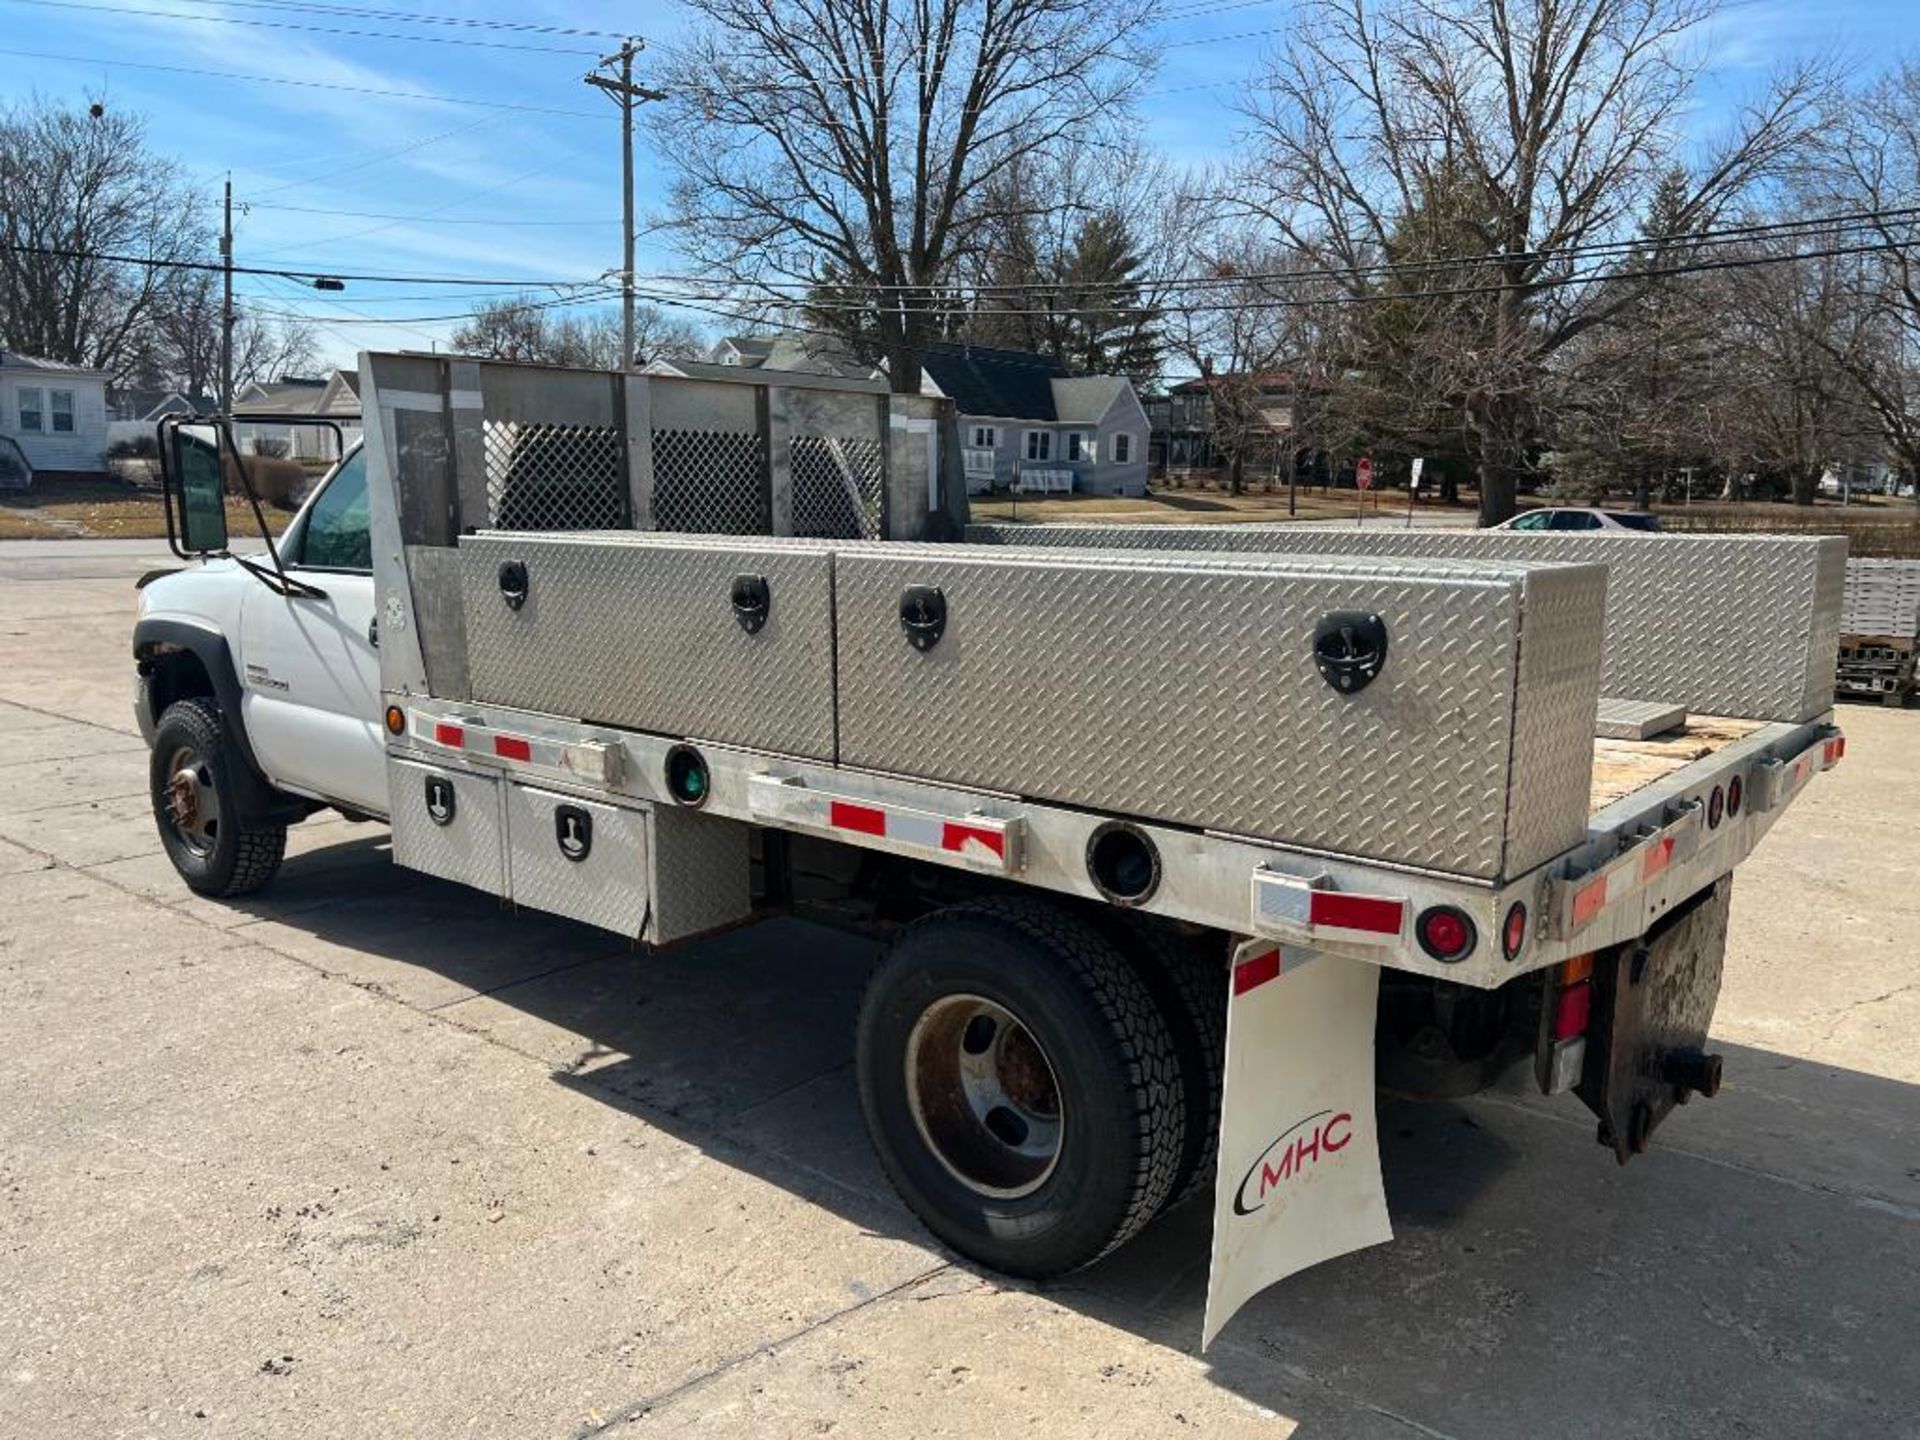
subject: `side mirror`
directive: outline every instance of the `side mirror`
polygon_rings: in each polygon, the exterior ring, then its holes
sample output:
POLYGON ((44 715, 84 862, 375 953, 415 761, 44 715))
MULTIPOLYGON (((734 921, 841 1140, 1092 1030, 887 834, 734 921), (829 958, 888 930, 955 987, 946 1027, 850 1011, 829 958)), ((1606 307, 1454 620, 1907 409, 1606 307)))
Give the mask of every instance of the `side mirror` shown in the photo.
POLYGON ((173 483, 168 500, 178 524, 179 550, 190 555, 224 551, 229 547, 223 479, 221 427, 210 424, 182 424, 169 427, 168 467, 173 483))

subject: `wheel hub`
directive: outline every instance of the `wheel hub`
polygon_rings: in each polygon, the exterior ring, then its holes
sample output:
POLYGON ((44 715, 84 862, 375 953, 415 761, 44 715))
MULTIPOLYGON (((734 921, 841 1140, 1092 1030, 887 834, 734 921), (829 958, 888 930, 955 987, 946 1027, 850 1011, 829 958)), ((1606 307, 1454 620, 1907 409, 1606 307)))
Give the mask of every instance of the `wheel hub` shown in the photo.
POLYGON ((1057 1164, 1065 1121, 1054 1070, 1038 1040, 1020 1019, 999 1003, 974 995, 953 995, 935 1002, 922 1013, 909 1038, 905 1063, 908 1097, 921 1140, 951 1174, 977 1193, 998 1198, 1017 1198, 1040 1188, 1057 1164))
POLYGON ((191 751, 183 750, 172 757, 170 776, 165 785, 162 797, 166 820, 183 841, 196 852, 205 853, 215 844, 219 823, 219 802, 214 790, 211 771, 202 757, 191 751))

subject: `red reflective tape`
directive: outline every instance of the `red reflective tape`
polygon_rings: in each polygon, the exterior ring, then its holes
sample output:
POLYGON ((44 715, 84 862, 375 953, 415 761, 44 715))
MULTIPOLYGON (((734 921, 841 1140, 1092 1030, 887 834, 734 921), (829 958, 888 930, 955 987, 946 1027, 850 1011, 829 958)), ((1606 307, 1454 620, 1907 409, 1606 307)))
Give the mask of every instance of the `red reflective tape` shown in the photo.
POLYGON ((437 743, 452 748, 464 748, 465 740, 464 730, 461 726, 440 722, 434 726, 434 738, 437 743))
POLYGON ((1641 877, 1643 881, 1648 880, 1662 872, 1670 863, 1675 846, 1675 836, 1666 836, 1650 845, 1649 849, 1642 862, 1641 877))
POLYGON ((1575 893, 1572 905, 1572 925, 1578 927, 1588 922, 1606 905, 1608 896, 1608 879, 1603 875, 1575 893))
POLYGON ((1316 890, 1310 897, 1309 923, 1315 927, 1331 927, 1397 936, 1403 929, 1404 905, 1402 901, 1316 890))
POLYGON ((530 761, 532 757, 531 743, 523 738, 504 734, 494 736, 494 753, 501 758, 518 761, 530 761))
POLYGON ((1233 974, 1233 994, 1238 996, 1278 977, 1280 970, 1280 951, 1276 948, 1253 957, 1235 966, 1233 974))
POLYGON ((884 837, 886 833, 886 815, 884 809, 835 800, 830 803, 829 822, 832 827, 870 835, 884 837))
POLYGON ((1005 835, 998 831, 964 823, 948 821, 944 823, 942 834, 942 850, 952 852, 963 852, 969 843, 977 843, 988 849, 998 858, 1005 860, 1005 835))

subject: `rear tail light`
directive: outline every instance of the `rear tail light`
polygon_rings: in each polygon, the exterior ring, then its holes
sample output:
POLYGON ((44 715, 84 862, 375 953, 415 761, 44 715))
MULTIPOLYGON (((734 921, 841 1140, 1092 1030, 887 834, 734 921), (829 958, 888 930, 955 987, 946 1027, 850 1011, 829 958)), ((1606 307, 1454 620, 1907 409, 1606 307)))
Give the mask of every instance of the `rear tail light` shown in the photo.
POLYGON ((1722 820, 1725 806, 1725 795, 1722 788, 1716 784, 1711 793, 1707 809, 1707 824, 1709 829, 1716 829, 1722 820))
POLYGON ((1510 962, 1516 961, 1525 945, 1527 925, 1527 909, 1523 902, 1516 901, 1508 909, 1502 927, 1502 947, 1504 958, 1510 962))
POLYGON ((1463 911, 1453 906, 1436 906, 1423 911, 1416 922, 1416 935, 1423 950, 1433 958, 1444 963, 1458 962, 1470 954, 1477 942, 1477 932, 1472 919, 1463 911))
POLYGON ((1737 817, 1740 812, 1744 796, 1743 778, 1736 774, 1728 782, 1726 792, 1726 813, 1729 818, 1737 817))
POLYGON ((1590 1020, 1591 1011, 1593 955, 1587 954, 1564 961, 1557 972, 1557 987, 1553 1001, 1552 1039, 1556 1042, 1566 1041, 1585 1034, 1590 1020))

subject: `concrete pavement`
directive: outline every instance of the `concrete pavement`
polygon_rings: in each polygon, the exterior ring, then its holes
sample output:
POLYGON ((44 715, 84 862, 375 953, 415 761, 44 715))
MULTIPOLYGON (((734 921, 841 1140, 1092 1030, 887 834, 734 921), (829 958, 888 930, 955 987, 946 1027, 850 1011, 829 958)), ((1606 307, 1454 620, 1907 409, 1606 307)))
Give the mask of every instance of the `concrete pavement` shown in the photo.
POLYGON ((130 576, 160 561, 151 551, 32 541, 0 555, 0 1435, 177 1436, 985 1435, 1676 1436, 1920 1434, 1920 1381, 1907 1357, 1920 1306, 1920 977, 1910 859, 1920 792, 1920 715, 1849 708, 1849 759, 1814 785, 1742 874, 1719 1024, 1730 1079, 1721 1099, 1680 1111, 1632 1167, 1615 1168, 1578 1105, 1511 1093, 1382 1111, 1396 1242, 1317 1269, 1256 1300, 1204 1358, 1196 1354, 1209 1224, 1202 1206, 1170 1214, 1104 1264, 1055 1287, 1018 1286, 951 1260, 896 1203, 868 1155, 848 1067, 852 1010, 870 948, 833 932, 783 921, 660 954, 392 868, 379 827, 310 821, 275 887, 235 906, 193 900, 166 866, 145 807, 145 760, 128 711, 130 576))

